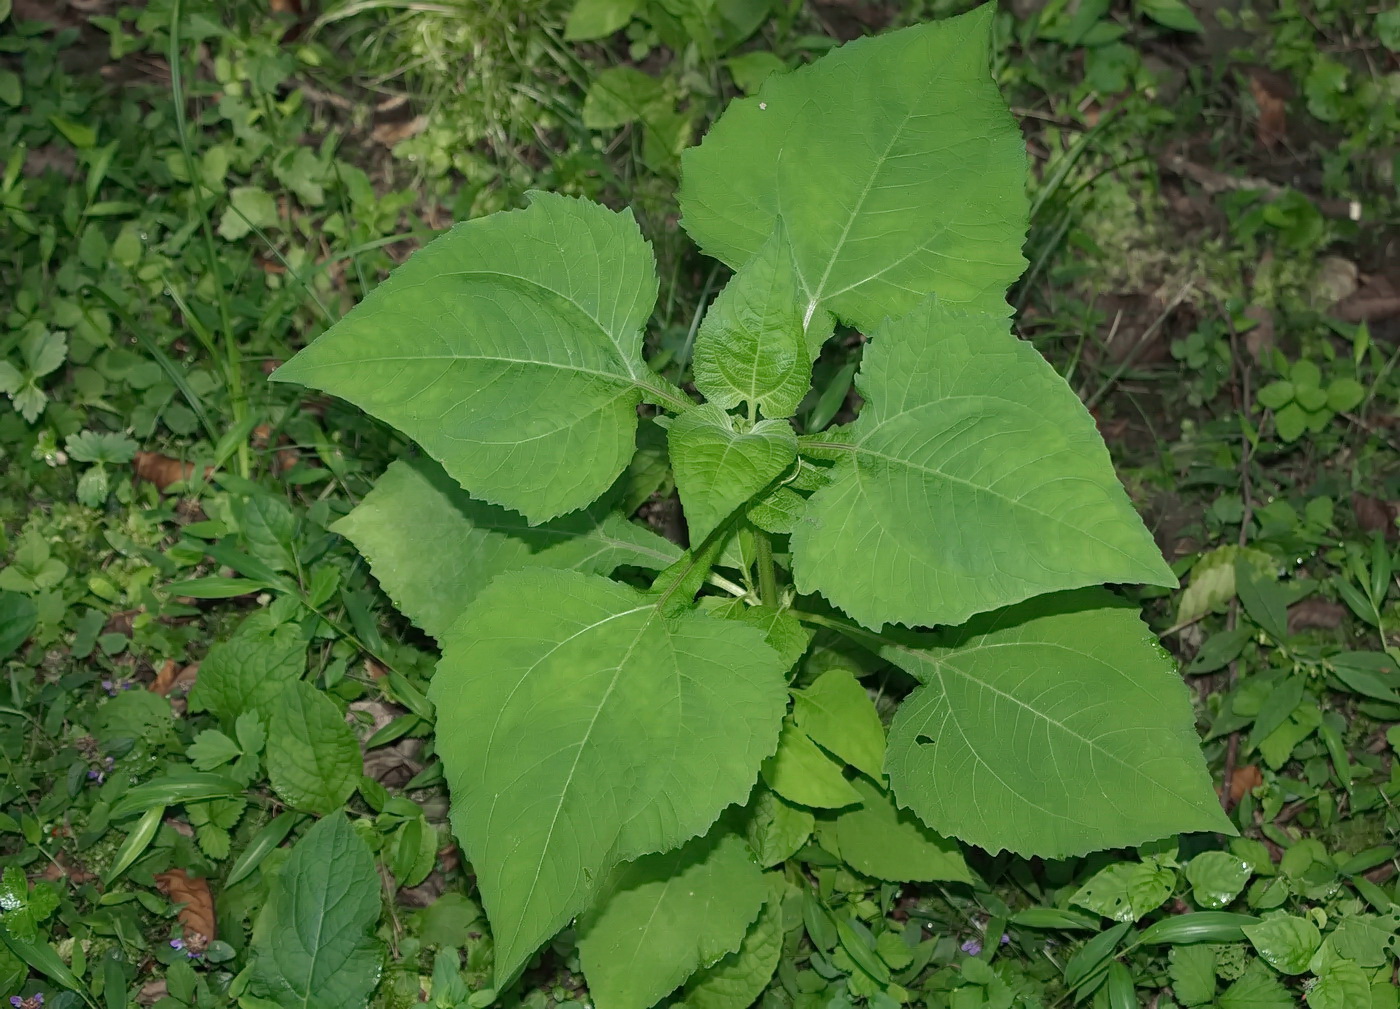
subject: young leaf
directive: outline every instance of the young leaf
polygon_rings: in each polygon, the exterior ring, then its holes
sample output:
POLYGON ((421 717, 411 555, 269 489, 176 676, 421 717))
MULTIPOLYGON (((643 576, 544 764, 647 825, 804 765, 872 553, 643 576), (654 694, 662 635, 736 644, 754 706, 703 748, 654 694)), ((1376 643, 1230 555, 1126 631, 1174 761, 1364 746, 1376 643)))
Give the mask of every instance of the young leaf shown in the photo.
POLYGON ((1064 381, 1030 345, 1014 338, 1003 319, 959 312, 928 301, 906 317, 880 326, 865 352, 858 385, 867 403, 845 439, 811 440, 812 447, 842 453, 830 484, 815 493, 791 540, 796 584, 801 592, 818 591, 862 624, 954 625, 972 615, 1052 591, 1106 582, 1175 585, 1176 581, 1116 477, 1092 418, 1064 381))
POLYGON ((273 789, 292 807, 326 816, 340 808, 356 787, 363 768, 362 758, 356 738, 333 701, 309 683, 298 681, 284 689, 272 714, 266 754, 268 773, 273 789))
POLYGON ((380 882, 370 850, 342 813, 336 813, 315 824, 294 846, 275 884, 272 899, 255 926, 249 991, 280 1006, 302 1009, 353 1009, 365 1006, 379 979, 383 957, 379 942, 370 935, 381 913, 380 882))
POLYGON ((890 728, 886 766, 896 798, 937 831, 993 851, 1004 848, 1023 854, 1064 857, 1098 849, 1133 845, 1182 831, 1236 832, 1218 804, 1201 755, 1187 692, 1170 661, 1132 608, 1101 589, 1044 597, 976 619, 957 629, 886 646, 880 653, 923 682, 904 702, 890 728))
POLYGON ((679 559, 681 551, 672 543, 599 504, 533 527, 519 514, 471 498, 433 460, 419 459, 392 463, 367 496, 331 529, 348 537, 367 558, 376 577, 399 609, 427 633, 440 638, 475 595, 501 572, 532 566, 575 569, 606 575, 623 564, 659 570, 679 559))
POLYGON ((810 631, 799 622, 790 609, 773 607, 761 604, 751 605, 738 598, 722 601, 706 611, 729 620, 736 620, 754 627, 763 632, 765 641, 782 657, 785 669, 791 669, 806 651, 812 636, 810 631))
POLYGON ((856 871, 875 878, 894 882, 915 881, 974 881, 956 842, 940 836, 925 826, 912 814, 897 807, 888 793, 864 777, 857 777, 851 783, 860 797, 860 806, 837 813, 834 820, 823 824, 822 837, 834 834, 836 853, 856 871))
POLYGON ((288 628, 274 633, 246 631, 213 646, 200 666, 199 675, 189 695, 189 706, 193 711, 210 710, 229 726, 246 711, 255 711, 267 719, 277 707, 277 701, 286 685, 299 679, 305 668, 305 644, 293 629, 288 628))
POLYGON ((808 841, 814 826, 814 817, 810 811, 790 803, 768 788, 759 785, 740 817, 745 838, 757 857, 760 866, 767 868, 777 865, 794 855, 808 841))
POLYGON ((697 335, 694 354, 694 383, 709 401, 727 411, 745 403, 756 405, 767 418, 791 417, 809 388, 812 362, 833 326, 829 314, 813 320, 810 338, 805 331, 802 303, 791 249, 780 225, 753 258, 744 265, 707 310, 697 335))
POLYGON ((736 429, 734 419, 712 403, 684 411, 671 425, 667 443, 689 529, 691 544, 698 547, 729 514, 782 474, 796 459, 797 439, 789 422, 782 420, 765 420, 742 432, 736 429))
POLYGON ((654 597, 600 577, 568 572, 528 570, 499 575, 468 607, 443 639, 443 656, 430 689, 440 725, 475 726, 472 730, 442 734, 437 741, 453 796, 452 825, 471 857, 496 942, 496 978, 504 985, 542 942, 593 901, 613 865, 649 852, 669 850, 708 828, 723 807, 748 795, 761 760, 773 751, 785 703, 782 662, 754 628, 693 613, 663 617, 654 597))
POLYGON ((697 970, 736 950, 765 900, 767 885, 745 842, 720 822, 709 834, 672 851, 645 856, 616 870, 609 887, 592 910, 579 918, 578 949, 591 996, 610 1009, 648 1009, 697 970))
POLYGON ((881 780, 885 749, 885 731, 873 702, 865 689, 849 670, 837 668, 826 671, 806 688, 794 691, 794 715, 797 725, 816 742, 874 780, 881 780))
POLYGON ((644 398, 682 409, 690 403, 648 368, 641 355, 642 329, 657 295, 657 281, 652 253, 629 211, 618 215, 588 201, 535 192, 528 208, 461 223, 414 255, 344 318, 275 373, 275 380, 298 382, 345 398, 410 435, 475 497, 519 511, 534 523, 586 506, 605 491, 631 459, 637 422, 636 405, 644 398))
POLYGON ((863 329, 911 310, 926 294, 991 313, 1006 315, 1005 290, 1025 266, 1020 251, 1027 225, 1025 144, 990 74, 990 35, 995 6, 988 4, 969 14, 848 43, 809 66, 765 81, 758 95, 732 102, 700 146, 684 153, 680 199, 684 227, 705 251, 737 269, 750 261, 769 239, 781 214, 792 246, 806 317, 823 307, 863 329))
POLYGON ((1070 899, 1071 903, 1086 908, 1112 920, 1134 922, 1161 905, 1171 894, 1176 881, 1176 874, 1174 869, 1154 859, 1141 862, 1122 862, 1106 866, 1082 885, 1070 899))
POLYGON ((843 775, 841 767, 789 719, 784 719, 777 752, 762 766, 763 779, 775 792, 794 803, 815 808, 837 808, 858 803, 859 795, 843 775))
POLYGON ((773 976, 782 950, 783 930, 782 902, 788 886, 781 873, 770 873, 765 879, 768 896, 758 916, 749 927, 739 948, 693 976, 685 985, 676 1009, 746 1009, 753 1004, 773 976))

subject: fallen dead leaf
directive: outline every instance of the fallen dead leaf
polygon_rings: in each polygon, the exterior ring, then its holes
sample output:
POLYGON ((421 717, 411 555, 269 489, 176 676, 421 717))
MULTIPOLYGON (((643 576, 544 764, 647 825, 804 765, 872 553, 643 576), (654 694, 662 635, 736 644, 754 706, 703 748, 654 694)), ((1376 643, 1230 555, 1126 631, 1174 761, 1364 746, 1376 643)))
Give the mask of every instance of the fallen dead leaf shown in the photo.
POLYGON ((1256 137, 1261 146, 1271 150, 1285 139, 1287 131, 1286 92, 1272 76, 1256 70, 1250 73, 1250 91, 1259 109, 1259 119, 1256 129, 1256 137))
POLYGON ((1232 773, 1230 785, 1230 796, 1233 804, 1241 801, 1245 794, 1254 788, 1263 784, 1263 776, 1258 766, 1254 764, 1248 764, 1236 768, 1232 773))
POLYGON ((162 665, 149 689, 158 695, 167 696, 174 690, 191 686, 196 680, 200 666, 198 662, 181 667, 174 659, 168 659, 162 665))
POLYGON ((212 895, 207 879, 190 877, 183 869, 173 868, 154 876, 158 888, 174 903, 185 905, 176 914, 183 927, 186 946, 193 952, 202 952, 216 937, 216 922, 212 895))
POLYGON ((1277 345, 1273 312, 1267 306, 1255 304, 1245 308, 1244 315, 1255 322, 1254 326, 1247 330, 1244 335, 1244 340, 1247 351, 1256 362, 1262 361, 1264 355, 1274 349, 1277 345))
MULTIPOLYGON (((162 491, 175 482, 187 480, 193 475, 195 469, 194 464, 153 452, 137 452, 134 457, 133 466, 137 479, 149 481, 162 491)), ((214 467, 205 467, 204 474, 207 480, 214 473, 214 467)))
POLYGON ((78 885, 98 878, 94 874, 90 873, 79 863, 72 863, 63 852, 59 852, 53 861, 48 864, 41 875, 42 879, 52 882, 61 879, 68 879, 72 884, 78 885))
POLYGON ((1400 511, 1395 504, 1357 492, 1352 495, 1352 506, 1359 527, 1366 532, 1382 532, 1387 540, 1395 540, 1400 533, 1395 524, 1395 520, 1400 511))
POLYGON ((137 996, 137 1003, 144 1006, 150 1006, 168 996, 168 990, 167 981, 162 978, 147 982, 140 990, 137 996))
POLYGON ((371 132, 371 138, 376 142, 386 147, 391 147, 420 133, 425 129, 428 123, 428 117, 420 114, 408 120, 387 122, 375 126, 371 132))
POLYGON ((1317 597, 1313 597, 1304 600, 1288 608, 1287 624, 1290 634, 1309 629, 1334 629, 1340 626, 1346 615, 1346 608, 1339 604, 1317 597))

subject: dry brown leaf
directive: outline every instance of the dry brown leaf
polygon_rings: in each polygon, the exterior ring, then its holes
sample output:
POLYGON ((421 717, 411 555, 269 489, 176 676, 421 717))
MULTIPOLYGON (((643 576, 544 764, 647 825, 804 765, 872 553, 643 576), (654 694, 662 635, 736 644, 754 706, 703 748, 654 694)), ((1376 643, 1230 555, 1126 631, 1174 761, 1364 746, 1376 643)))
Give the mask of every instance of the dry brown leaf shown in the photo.
POLYGON ((1290 634, 1309 629, 1335 629, 1341 625, 1347 611, 1342 605, 1317 597, 1313 597, 1302 601, 1288 608, 1287 624, 1290 634))
MULTIPOLYGON (((189 479, 194 473, 194 464, 153 452, 137 452, 134 457, 133 466, 137 478, 154 483, 159 490, 163 491, 173 483, 189 479)), ((214 473, 214 467, 205 467, 204 475, 206 479, 214 473)))
POLYGON ((165 872, 154 874, 157 887, 174 903, 185 905, 176 914, 183 927, 186 946, 193 952, 202 952, 216 937, 216 922, 212 895, 207 879, 190 877, 183 869, 173 868, 165 872))
POLYGON ((1252 789, 1263 784, 1263 776, 1258 766, 1254 764, 1248 764, 1236 768, 1232 773, 1230 785, 1230 795, 1232 804, 1237 803, 1252 789))
POLYGON ((1382 532, 1386 539, 1395 539, 1400 532, 1395 525, 1395 519, 1400 511, 1395 504, 1357 492, 1352 495, 1352 506, 1359 527, 1367 533, 1382 532))
POLYGON ((422 132, 428 124, 428 118, 424 115, 419 115, 407 120, 386 122, 375 126, 371 132, 371 137, 374 141, 387 147, 391 147, 422 132))
POLYGON ((198 662, 181 667, 175 660, 165 660, 150 686, 151 691, 162 696, 167 696, 174 690, 191 686, 196 680, 200 666, 198 662))
POLYGON ((144 984, 137 996, 137 1003, 143 1006, 150 1006, 168 996, 167 980, 162 978, 150 981, 144 984))
POLYGON ((1259 119, 1256 129, 1256 137, 1261 146, 1271 150, 1285 139, 1287 132, 1286 95, 1275 81, 1268 79, 1258 71, 1250 73, 1250 91, 1259 109, 1259 119))
POLYGON ((1245 346, 1254 361, 1261 362, 1265 354, 1273 350, 1277 345, 1274 317, 1271 309, 1264 305, 1254 304, 1245 309, 1244 315, 1255 322, 1254 326, 1247 330, 1244 335, 1245 346))

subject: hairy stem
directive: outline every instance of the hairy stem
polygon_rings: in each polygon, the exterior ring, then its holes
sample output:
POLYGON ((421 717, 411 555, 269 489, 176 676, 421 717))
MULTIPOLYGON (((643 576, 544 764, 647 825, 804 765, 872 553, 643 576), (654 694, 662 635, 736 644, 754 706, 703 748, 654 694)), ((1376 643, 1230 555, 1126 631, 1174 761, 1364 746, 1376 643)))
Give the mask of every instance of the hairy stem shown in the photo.
POLYGON ((759 592, 761 602, 770 606, 778 606, 778 596, 775 564, 773 557, 772 544, 768 534, 755 530, 759 592))

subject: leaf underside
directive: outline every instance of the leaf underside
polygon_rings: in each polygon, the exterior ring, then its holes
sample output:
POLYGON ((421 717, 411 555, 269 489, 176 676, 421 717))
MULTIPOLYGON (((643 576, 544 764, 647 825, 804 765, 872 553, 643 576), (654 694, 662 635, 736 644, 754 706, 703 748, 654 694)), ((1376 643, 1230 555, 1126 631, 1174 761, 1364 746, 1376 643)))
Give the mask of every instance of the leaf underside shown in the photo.
POLYGON ((638 403, 646 396, 672 401, 679 399, 642 359, 642 330, 656 299, 657 281, 652 253, 629 210, 618 215, 595 203, 536 191, 528 208, 461 223, 411 257, 343 319, 276 372, 275 380, 301 383, 342 397, 411 436, 476 498, 514 509, 536 523, 585 506, 605 492, 633 455, 638 403))
POLYGON ((674 618, 661 616, 654 598, 604 578, 568 572, 529 570, 500 575, 482 592, 443 639, 443 657, 430 689, 439 725, 472 728, 441 733, 437 741, 453 796, 452 821, 473 863, 495 936, 497 980, 511 979, 537 947, 594 900, 612 865, 644 854, 668 850, 705 831, 724 806, 747 797, 760 763, 774 749, 785 703, 784 666, 757 629, 693 612, 674 618))
POLYGON ((1139 843, 1182 831, 1236 832, 1220 807, 1208 777, 1187 692, 1172 663, 1132 608, 1100 588, 1043 597, 981 617, 941 635, 907 635, 907 642, 885 646, 880 653, 915 676, 922 684, 904 701, 890 728, 886 767, 897 800, 935 830, 985 848, 1057 858, 1139 843))
POLYGON ((1031 346, 1014 338, 1003 319, 948 309, 928 300, 908 316, 882 325, 870 337, 857 383, 866 404, 844 437, 827 445, 839 458, 830 484, 814 493, 792 536, 793 574, 800 592, 819 592, 868 628, 892 621, 913 626, 958 625, 969 617, 1044 593, 1107 582, 1176 585, 1176 581, 1119 482, 1092 418, 1067 384, 1031 346))
POLYGON ((704 251, 737 269, 757 255, 781 218, 793 247, 802 295, 811 313, 823 307, 862 329, 911 310, 927 293, 989 313, 1006 314, 1005 291, 1025 267, 1020 251, 1027 225, 1025 144, 990 73, 990 27, 995 8, 990 3, 968 14, 849 43, 809 66, 767 79, 758 95, 732 102, 700 145, 684 153, 681 192, 682 224, 704 251))
POLYGON ((495 576, 506 571, 535 566, 609 574, 623 564, 658 570, 678 560, 681 551, 673 544, 607 507, 607 500, 534 527, 520 514, 470 498, 433 460, 419 459, 392 463, 370 492, 352 512, 333 525, 332 530, 348 537, 368 560, 373 573, 400 611, 433 637, 441 638, 459 614, 495 576))

